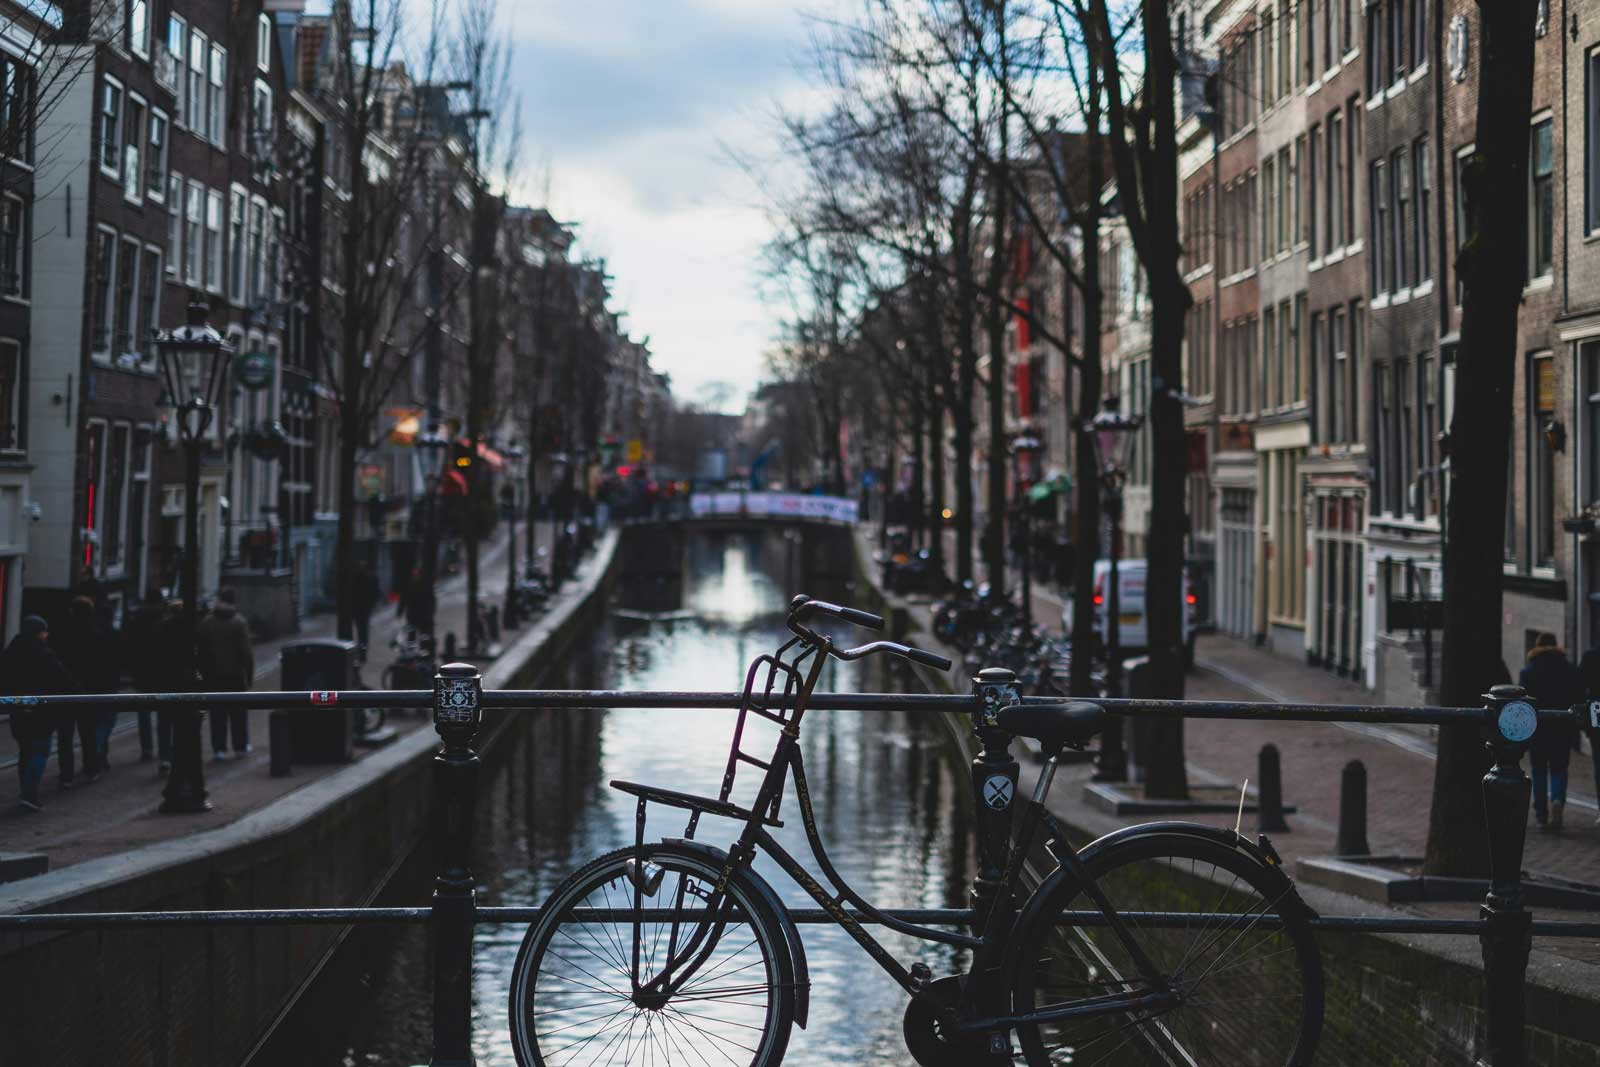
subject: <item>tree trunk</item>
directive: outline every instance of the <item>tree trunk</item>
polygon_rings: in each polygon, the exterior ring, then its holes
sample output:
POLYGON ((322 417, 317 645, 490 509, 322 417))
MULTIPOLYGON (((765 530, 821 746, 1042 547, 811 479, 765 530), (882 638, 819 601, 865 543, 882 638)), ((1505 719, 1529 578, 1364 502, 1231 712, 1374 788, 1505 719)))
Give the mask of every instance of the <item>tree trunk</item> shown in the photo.
MULTIPOLYGON (((1469 216, 1468 236, 1457 259, 1457 274, 1465 288, 1450 440, 1443 595, 1450 608, 1444 615, 1440 701, 1448 706, 1478 706, 1491 685, 1508 679, 1501 646, 1504 525, 1500 518, 1506 502, 1519 310, 1527 260, 1527 212, 1503 209, 1506 191, 1528 188, 1529 134, 1534 58, 1534 4, 1479 3, 1481 53, 1474 156, 1464 176, 1469 216)), ((1488 859, 1481 781, 1488 764, 1478 726, 1441 727, 1424 870, 1431 875, 1477 877, 1487 875, 1488 859)))

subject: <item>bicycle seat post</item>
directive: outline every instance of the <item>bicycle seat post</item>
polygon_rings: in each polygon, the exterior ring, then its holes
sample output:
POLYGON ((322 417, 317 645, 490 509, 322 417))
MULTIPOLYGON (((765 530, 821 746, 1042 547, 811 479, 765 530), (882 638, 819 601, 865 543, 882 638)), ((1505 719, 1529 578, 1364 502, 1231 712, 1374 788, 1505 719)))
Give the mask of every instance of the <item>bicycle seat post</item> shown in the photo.
POLYGON ((1009 750, 1011 736, 997 726, 996 715, 1000 707, 1021 703, 1013 670, 993 667, 982 669, 974 680, 973 692, 979 704, 973 715, 973 732, 981 747, 971 764, 976 810, 976 824, 979 869, 973 883, 972 902, 975 913, 975 930, 985 930, 993 907, 1011 910, 1013 901, 999 899, 1004 893, 1004 877, 1010 845, 1012 809, 1021 767, 1009 750))

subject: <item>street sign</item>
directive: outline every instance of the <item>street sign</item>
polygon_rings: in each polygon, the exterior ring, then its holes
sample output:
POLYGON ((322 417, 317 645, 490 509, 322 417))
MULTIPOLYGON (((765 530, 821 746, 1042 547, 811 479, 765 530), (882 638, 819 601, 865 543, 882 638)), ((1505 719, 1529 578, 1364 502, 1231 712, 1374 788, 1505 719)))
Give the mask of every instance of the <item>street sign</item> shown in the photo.
POLYGON ((235 380, 246 389, 257 392, 271 384, 274 374, 274 361, 270 354, 258 350, 239 353, 234 359, 233 370, 235 380))

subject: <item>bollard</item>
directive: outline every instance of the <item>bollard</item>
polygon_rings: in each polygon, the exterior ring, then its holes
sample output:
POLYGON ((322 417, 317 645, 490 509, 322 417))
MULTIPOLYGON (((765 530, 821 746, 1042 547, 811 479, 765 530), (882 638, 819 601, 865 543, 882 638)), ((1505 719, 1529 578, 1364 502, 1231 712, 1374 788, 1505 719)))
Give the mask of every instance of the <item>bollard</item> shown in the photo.
POLYGON ((1537 726, 1537 714, 1519 686, 1497 685, 1488 693, 1486 711, 1488 742, 1494 763, 1482 779, 1490 865, 1490 889, 1479 912, 1487 927, 1480 935, 1485 971, 1485 1007, 1487 1018, 1487 1056, 1478 1062, 1484 1067, 1521 1067, 1524 1061, 1524 981, 1531 945, 1531 914, 1523 908, 1520 881, 1531 785, 1519 762, 1537 726))
POLYGON ((488 637, 489 642, 499 642, 501 634, 501 620, 499 607, 495 605, 490 605, 485 613, 487 625, 488 637))
POLYGON ((447 661, 452 661, 456 659, 457 655, 457 641, 456 636, 453 631, 447 631, 444 638, 442 658, 447 661))
POLYGON ((471 1047, 472 983, 472 943, 476 909, 475 886, 470 864, 476 788, 480 762, 473 745, 481 720, 481 676, 471 664, 449 663, 440 667, 435 677, 434 722, 443 743, 435 758, 434 836, 438 867, 430 920, 433 954, 433 1049, 429 1067, 469 1067, 474 1063, 471 1047))
POLYGON ((1257 827, 1260 832, 1289 832, 1290 828, 1285 819, 1283 809, 1281 767, 1279 749, 1273 744, 1269 743, 1262 746, 1258 758, 1258 808, 1257 827))
POLYGON ((972 762, 972 778, 976 803, 976 831, 978 854, 978 872, 973 882, 972 901, 975 914, 975 929, 982 930, 993 908, 1011 909, 1012 901, 1000 899, 1005 868, 1009 853, 1012 809, 1020 766, 1009 750, 1010 735, 996 728, 998 708, 1021 703, 1015 673, 1006 668, 984 668, 974 680, 974 694, 979 697, 979 708, 973 712, 973 732, 982 748, 972 762))
POLYGON ((1341 776, 1339 816, 1335 854, 1341 856, 1369 856, 1371 851, 1367 835, 1367 773, 1361 760, 1351 760, 1345 764, 1341 776))
POLYGON ((285 777, 291 774, 292 755, 291 738, 291 714, 289 710, 280 708, 269 712, 269 744, 270 776, 275 777, 285 777))

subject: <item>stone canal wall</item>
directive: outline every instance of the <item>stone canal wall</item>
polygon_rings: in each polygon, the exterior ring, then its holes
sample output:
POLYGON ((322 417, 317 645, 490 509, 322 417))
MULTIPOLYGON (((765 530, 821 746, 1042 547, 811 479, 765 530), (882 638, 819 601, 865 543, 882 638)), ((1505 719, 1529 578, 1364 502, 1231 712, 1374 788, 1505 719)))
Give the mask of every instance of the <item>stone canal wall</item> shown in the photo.
MULTIPOLYGON (((257 926, 220 929, 122 929, 78 932, 0 933, 0 1065, 117 1065, 121 1067, 225 1067, 243 1062, 341 942, 345 929, 325 926, 257 926)), ((75 865, 0 887, 0 913, 355 906, 370 902, 427 831, 433 798, 431 762, 438 741, 431 727, 425 727, 224 827, 75 865)), ((614 579, 618 537, 613 531, 581 569, 570 592, 484 671, 484 688, 531 688, 599 617, 614 579)), ((481 750, 491 750, 514 712, 487 712, 481 750)), ((360 1011, 360 990, 350 990, 350 1011, 360 1011)))
MULTIPOLYGON (((1477 937, 1320 933, 1327 991, 1324 1029, 1316 1062, 1341 1067, 1471 1067, 1487 1054, 1482 957, 1477 937)), ((1600 1067, 1600 995, 1584 981, 1593 970, 1593 942, 1587 942, 1583 962, 1547 951, 1550 941, 1535 940, 1526 993, 1528 1067, 1600 1067)), ((960 651, 942 646, 931 634, 932 606, 884 592, 869 542, 857 536, 857 589, 850 603, 885 615, 894 639, 948 655, 958 664, 948 674, 918 670, 917 677, 944 692, 968 692, 973 671, 962 664, 960 651)), ((1064 783, 1056 788, 1049 808, 1081 845, 1112 828, 1106 817, 1077 803, 1064 783)), ((1352 915, 1403 914, 1367 901, 1302 884, 1301 893, 1320 913, 1352 915)), ((964 762, 977 752, 967 715, 942 716, 964 762)), ((1030 787, 1037 761, 1020 752, 1027 743, 1013 745, 1023 765, 1023 788, 1030 787)), ((1464 904, 1451 915, 1472 916, 1476 909, 1464 904)))

